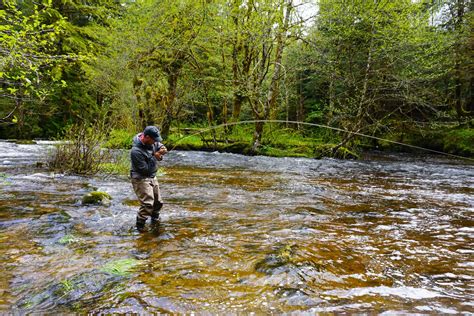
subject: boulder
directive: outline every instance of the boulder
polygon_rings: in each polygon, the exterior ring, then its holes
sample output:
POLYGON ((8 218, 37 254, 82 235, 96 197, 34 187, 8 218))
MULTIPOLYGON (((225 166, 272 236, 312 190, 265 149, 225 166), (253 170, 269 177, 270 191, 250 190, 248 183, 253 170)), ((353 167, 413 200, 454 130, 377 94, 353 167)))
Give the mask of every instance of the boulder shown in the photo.
POLYGON ((109 203, 112 198, 108 193, 99 191, 92 191, 85 195, 82 200, 82 204, 109 204, 109 203))

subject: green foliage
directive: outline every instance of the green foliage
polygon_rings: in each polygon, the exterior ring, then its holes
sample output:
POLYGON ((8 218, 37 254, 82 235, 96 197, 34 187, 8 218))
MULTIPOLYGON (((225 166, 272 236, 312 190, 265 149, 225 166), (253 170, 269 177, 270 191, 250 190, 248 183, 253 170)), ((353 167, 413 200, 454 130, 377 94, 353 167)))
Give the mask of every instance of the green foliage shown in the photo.
MULTIPOLYGON (((403 132, 399 132, 387 135, 384 135, 384 138, 394 141, 447 153, 470 157, 474 156, 474 130, 468 126, 452 127, 444 127, 435 125, 416 129, 408 126, 403 132)), ((409 151, 419 151, 421 150, 382 141, 378 141, 379 148, 386 150, 409 151)))
POLYGON ((129 164, 125 164, 114 162, 109 162, 105 163, 101 163, 99 167, 100 168, 100 172, 103 173, 110 175, 128 175, 130 170, 129 164))
POLYGON ((137 134, 133 132, 131 133, 125 130, 119 129, 115 129, 111 131, 110 132, 104 145, 105 148, 116 149, 130 149, 132 145, 132 143, 133 137, 137 134))
POLYGON ((128 259, 121 259, 109 262, 101 269, 101 271, 120 276, 127 276, 129 275, 139 267, 143 263, 138 260, 130 258, 126 258, 128 259))
POLYGON ((50 3, 46 2, 42 5, 34 5, 30 13, 22 12, 17 6, 17 1, 6 0, 3 4, 0 14, 0 40, 2 47, 0 54, 2 61, 0 65, 0 92, 2 96, 14 99, 32 97, 43 98, 52 90, 46 83, 50 80, 57 81, 53 70, 55 66, 69 58, 75 58, 75 55, 58 55, 54 44, 59 36, 64 32, 65 20, 61 17, 51 23, 47 18, 54 13, 50 3))
POLYGON ((192 135, 184 136, 181 134, 171 134, 168 139, 167 142, 169 149, 173 149, 194 150, 198 150, 204 147, 204 142, 203 142, 201 137, 197 135, 192 135))
POLYGON ((55 67, 68 61, 81 58, 75 54, 63 54, 58 51, 56 45, 57 40, 65 31, 66 20, 55 12, 50 1, 46 1, 42 4, 32 4, 28 9, 26 4, 16 1, 8 0, 3 2, 0 11, 0 41, 1 45, 0 54, 0 134, 22 138, 32 137, 41 131, 38 114, 48 112, 49 107, 45 101, 54 91, 67 83, 62 81, 54 72, 55 67), (49 18, 55 16, 54 21, 49 18))
MULTIPOLYGON (((426 3, 407 0, 383 3, 375 1, 324 1, 319 2, 318 19, 308 37, 306 45, 301 43, 294 47, 288 56, 288 65, 296 64, 295 71, 289 75, 294 78, 293 91, 294 110, 297 119, 326 124, 350 131, 356 131, 373 135, 385 133, 403 126, 399 121, 410 122, 428 121, 452 115, 448 106, 450 102, 449 80, 454 58, 449 51, 454 39, 452 34, 434 26, 432 17, 440 12, 427 10, 426 3), (300 113, 307 113, 304 118, 300 113)), ((341 133, 341 145, 349 145, 352 135, 341 133)))
POLYGON ((443 150, 449 153, 464 155, 469 156, 474 156, 474 128, 458 128, 460 129, 455 129, 447 132, 444 138, 443 144, 444 142, 443 150))
MULTIPOLYGON (((0 13, 0 137, 29 138, 40 136, 51 137, 67 131, 68 126, 103 118, 107 137, 97 142, 90 136, 80 145, 75 137, 67 135, 74 145, 59 146, 54 168, 83 174, 99 172, 122 175, 129 171, 126 160, 101 159, 102 148, 129 148, 134 132, 152 124, 159 125, 172 148, 217 150, 255 154, 352 157, 361 142, 346 132, 323 131, 292 125, 284 129, 264 124, 227 127, 188 137, 189 133, 171 131, 172 125, 201 128, 244 119, 267 119, 276 118, 318 123, 373 135, 395 135, 405 132, 405 126, 461 121, 474 111, 472 87, 472 27, 474 20, 472 8, 466 0, 430 1, 368 1, 320 0, 313 9, 316 18, 306 22, 300 15, 307 7, 288 0, 228 1, 156 0, 40 1, 3 1, 0 13), (87 153, 86 166, 80 166, 77 156, 82 148, 94 149, 87 153)), ((427 142, 441 150, 470 153, 468 136, 460 132, 452 132, 432 141, 422 137, 413 142, 427 142)))
MULTIPOLYGON (((100 163, 99 167, 100 173, 110 175, 126 176, 129 175, 130 169, 130 160, 129 151, 124 151, 126 152, 121 152, 117 153, 108 161, 100 163)), ((125 149, 129 147, 127 143, 124 143, 125 149)))
POLYGON ((311 158, 334 157, 349 159, 359 158, 356 153, 344 147, 339 148, 334 154, 331 150, 337 145, 333 143, 327 143, 326 139, 315 133, 307 135, 302 131, 298 131, 288 128, 283 128, 278 124, 269 124, 265 127, 264 134, 264 142, 260 149, 255 153, 252 149, 253 131, 251 126, 237 125, 227 134, 224 127, 217 129, 213 134, 207 127, 199 128, 194 125, 193 128, 182 128, 190 133, 188 136, 181 133, 174 133, 170 135, 167 144, 169 149, 194 150, 206 150, 250 154, 256 154, 277 157, 306 157, 311 158), (214 143, 214 136, 216 140, 214 143))
POLYGON ((95 117, 97 110, 103 110, 101 98, 97 96, 97 91, 91 90, 85 66, 92 61, 101 48, 96 28, 107 26, 105 22, 113 15, 121 13, 123 8, 118 0, 101 0, 85 4, 81 0, 61 1, 47 1, 37 2, 4 0, 0 14, 0 38, 1 44, 0 56, 2 60, 0 64, 0 122, 4 123, 0 128, 0 134, 4 137, 51 137, 61 131, 65 126, 75 122, 95 117))

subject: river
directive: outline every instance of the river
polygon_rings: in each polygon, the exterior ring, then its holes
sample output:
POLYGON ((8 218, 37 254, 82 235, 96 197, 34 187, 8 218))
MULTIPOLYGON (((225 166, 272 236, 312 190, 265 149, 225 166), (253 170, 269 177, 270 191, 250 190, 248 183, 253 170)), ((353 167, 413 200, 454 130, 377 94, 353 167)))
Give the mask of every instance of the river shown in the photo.
POLYGON ((237 314, 326 313, 474 313, 474 167, 469 162, 436 156, 373 154, 357 161, 327 159, 317 160, 293 158, 248 157, 235 154, 171 151, 162 164, 165 173, 158 178, 165 203, 158 228, 140 235, 133 228, 137 207, 131 185, 126 177, 83 177, 49 172, 43 164, 52 146, 48 141, 31 146, 2 141, 0 147, 0 230, 1 246, 0 313, 159 313, 237 314), (83 205, 80 199, 92 190, 105 191, 113 197, 109 204, 83 205))

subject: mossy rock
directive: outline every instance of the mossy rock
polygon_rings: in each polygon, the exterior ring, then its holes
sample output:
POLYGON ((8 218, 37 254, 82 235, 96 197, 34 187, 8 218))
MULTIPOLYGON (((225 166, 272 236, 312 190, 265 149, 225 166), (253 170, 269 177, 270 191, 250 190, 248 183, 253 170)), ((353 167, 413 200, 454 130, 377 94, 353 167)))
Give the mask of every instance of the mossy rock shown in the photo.
POLYGON ((359 155, 353 151, 352 151, 345 147, 340 147, 334 154, 334 158, 345 159, 359 159, 359 155))
POLYGON ((122 204, 129 206, 136 207, 140 206, 140 201, 135 199, 126 199, 122 201, 122 204))
POLYGON ((249 143, 243 142, 233 142, 235 143, 223 144, 221 150, 225 152, 236 153, 238 154, 248 152, 251 150, 251 146, 249 143))
POLYGON ((270 146, 261 146, 263 147, 259 150, 258 150, 256 154, 268 156, 273 157, 303 157, 310 158, 311 156, 308 152, 308 151, 303 148, 292 148, 291 150, 272 147, 270 146))
POLYGON ((320 144, 314 148, 314 156, 316 159, 320 159, 324 157, 328 157, 342 159, 359 159, 359 155, 345 147, 339 147, 334 153, 334 149, 335 145, 333 144, 320 144))
POLYGON ((108 193, 99 191, 92 191, 94 192, 90 192, 84 196, 82 200, 82 204, 107 204, 112 198, 108 193))
POLYGON ((270 275, 274 273, 278 269, 287 266, 286 268, 291 268, 288 266, 293 263, 294 259, 294 255, 296 246, 292 245, 286 245, 279 248, 273 253, 269 254, 262 260, 256 263, 255 268, 256 271, 264 273, 270 275))
POLYGON ((20 314, 27 314, 34 313, 42 306, 71 305, 83 302, 91 298, 96 299, 109 292, 111 288, 118 284, 122 277, 118 275, 102 271, 88 271, 49 285, 30 295, 28 295, 21 299, 15 304, 15 308, 21 310, 20 314))
POLYGON ((80 239, 73 235, 66 235, 64 236, 58 240, 58 243, 62 245, 67 245, 80 242, 80 239))

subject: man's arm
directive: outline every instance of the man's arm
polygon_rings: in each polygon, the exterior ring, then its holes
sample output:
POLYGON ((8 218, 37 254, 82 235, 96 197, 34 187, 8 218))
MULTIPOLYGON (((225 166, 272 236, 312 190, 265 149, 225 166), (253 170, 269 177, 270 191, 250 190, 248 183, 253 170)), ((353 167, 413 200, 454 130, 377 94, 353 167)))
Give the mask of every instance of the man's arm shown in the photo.
POLYGON ((133 166, 135 170, 136 171, 142 175, 145 176, 149 175, 150 172, 146 157, 142 152, 133 150, 131 152, 131 161, 133 166))

